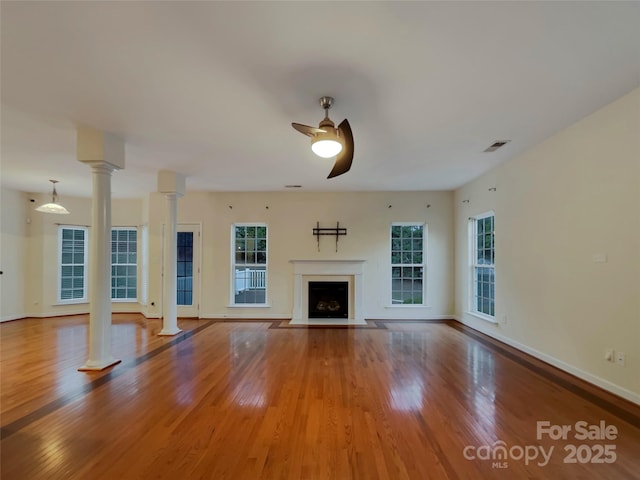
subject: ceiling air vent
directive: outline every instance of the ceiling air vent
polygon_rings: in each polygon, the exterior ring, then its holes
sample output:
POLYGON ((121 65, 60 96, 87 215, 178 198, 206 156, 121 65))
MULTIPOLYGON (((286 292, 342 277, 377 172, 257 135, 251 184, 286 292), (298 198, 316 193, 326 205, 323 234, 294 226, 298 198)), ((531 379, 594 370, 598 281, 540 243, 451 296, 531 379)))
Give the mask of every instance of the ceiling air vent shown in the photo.
POLYGON ((493 152, 498 149, 510 142, 510 140, 501 140, 495 142, 490 146, 486 149, 485 148, 484 152, 493 152))

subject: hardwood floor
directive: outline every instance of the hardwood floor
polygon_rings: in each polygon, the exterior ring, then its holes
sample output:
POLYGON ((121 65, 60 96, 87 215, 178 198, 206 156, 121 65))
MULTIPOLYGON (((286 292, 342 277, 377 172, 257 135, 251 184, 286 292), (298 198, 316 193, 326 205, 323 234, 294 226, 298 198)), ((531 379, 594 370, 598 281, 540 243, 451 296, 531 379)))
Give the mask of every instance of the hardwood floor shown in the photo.
POLYGON ((117 313, 114 317, 113 352, 123 363, 100 373, 77 372, 86 359, 88 316, 20 320, 1 324, 0 463, 2 479, 364 479, 512 479, 527 478, 572 479, 640 479, 640 415, 636 406, 595 394, 595 390, 518 352, 457 324, 377 321, 360 328, 305 328, 288 326, 286 321, 243 321, 179 320, 183 333, 175 337, 157 337, 161 321, 117 313), (581 421, 618 430, 615 439, 576 440, 581 421), (571 426, 566 439, 538 438, 538 421, 571 426), (507 446, 505 459, 485 459, 500 447, 507 446))

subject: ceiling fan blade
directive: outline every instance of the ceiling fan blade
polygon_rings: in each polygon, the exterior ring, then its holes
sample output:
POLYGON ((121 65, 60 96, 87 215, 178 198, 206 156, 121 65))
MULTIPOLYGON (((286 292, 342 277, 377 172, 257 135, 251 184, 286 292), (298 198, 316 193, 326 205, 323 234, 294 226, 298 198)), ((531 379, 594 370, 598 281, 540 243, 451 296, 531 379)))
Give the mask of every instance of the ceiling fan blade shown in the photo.
POLYGON ((292 123, 292 127, 301 133, 302 133, 312 138, 315 134, 320 133, 325 133, 326 131, 322 129, 314 127, 304 125, 297 123, 292 123))
POLYGON ((344 119, 338 127, 339 133, 343 136, 345 143, 343 150, 337 157, 336 161, 332 170, 327 178, 332 178, 344 174, 350 170, 352 163, 354 151, 354 144, 352 132, 348 120, 344 119))

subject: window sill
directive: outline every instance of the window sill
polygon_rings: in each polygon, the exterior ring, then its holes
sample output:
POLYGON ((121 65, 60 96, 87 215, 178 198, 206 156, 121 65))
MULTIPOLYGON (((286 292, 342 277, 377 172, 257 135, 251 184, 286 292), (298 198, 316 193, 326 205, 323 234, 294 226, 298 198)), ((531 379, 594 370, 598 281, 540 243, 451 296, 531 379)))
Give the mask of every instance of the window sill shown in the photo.
POLYGON ((111 299, 112 303, 138 303, 137 299, 133 298, 135 299, 111 299))
POLYGON ((475 317, 482 320, 489 322, 489 323, 498 324, 498 322, 495 318, 481 313, 468 311, 464 314, 475 317))
POLYGON ((55 306, 59 306, 76 305, 87 305, 91 302, 85 299, 81 300, 73 301, 58 301, 58 302, 51 305, 55 306))
POLYGON ((271 304, 230 304, 226 306, 228 307, 226 308, 271 308, 271 304))
POLYGON ((421 304, 389 304, 384 306, 384 308, 394 309, 399 308, 408 308, 412 309, 419 308, 424 308, 428 309, 433 308, 429 305, 421 304))

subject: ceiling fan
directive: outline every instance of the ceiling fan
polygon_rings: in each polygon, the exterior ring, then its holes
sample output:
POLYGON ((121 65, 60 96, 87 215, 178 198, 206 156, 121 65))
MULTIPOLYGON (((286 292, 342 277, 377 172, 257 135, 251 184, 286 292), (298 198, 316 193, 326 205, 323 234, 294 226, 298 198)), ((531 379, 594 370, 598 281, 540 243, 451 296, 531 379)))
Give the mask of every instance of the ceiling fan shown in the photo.
POLYGON ((334 100, 332 97, 324 96, 320 100, 320 105, 325 111, 325 118, 322 120, 317 128, 296 123, 292 123, 293 128, 311 138, 311 147, 314 153, 319 156, 325 158, 337 157, 333 168, 327 178, 332 178, 344 174, 350 170, 353 158, 354 148, 354 143, 351 129, 348 120, 344 119, 336 129, 334 123, 329 119, 328 112, 332 105, 334 100))

